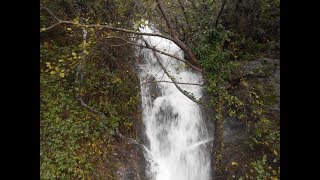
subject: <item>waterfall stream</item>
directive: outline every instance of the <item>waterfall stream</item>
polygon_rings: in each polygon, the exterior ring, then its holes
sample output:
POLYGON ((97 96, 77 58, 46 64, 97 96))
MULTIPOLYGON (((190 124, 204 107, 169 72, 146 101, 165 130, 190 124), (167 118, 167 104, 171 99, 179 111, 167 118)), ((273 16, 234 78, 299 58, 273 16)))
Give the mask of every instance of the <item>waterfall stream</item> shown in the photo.
MULTIPOLYGON (((140 53, 143 62, 139 64, 139 75, 141 84, 141 91, 143 112, 143 122, 145 126, 145 134, 148 140, 148 144, 146 144, 145 156, 150 166, 146 169, 149 178, 156 180, 210 180, 210 155, 208 151, 208 142, 212 142, 210 137, 199 106, 184 95, 177 89, 173 83, 167 83, 172 80, 165 74, 154 55, 153 51, 149 49, 142 49, 140 53), (150 81, 163 81, 161 82, 150 83, 150 81)), ((166 68, 168 72, 177 82, 188 83, 195 83, 202 84, 202 79, 201 74, 193 71, 186 67, 184 63, 163 54, 157 53, 162 65, 166 68)), ((169 40, 163 38, 152 36, 143 36, 144 40, 157 49, 161 50, 184 59, 184 54, 176 44, 169 40)), ((202 97, 202 90, 201 86, 185 84, 178 84, 181 88, 193 94, 198 99, 202 97)), ((151 33, 156 31, 146 26, 140 29, 141 32, 147 32, 151 33)))

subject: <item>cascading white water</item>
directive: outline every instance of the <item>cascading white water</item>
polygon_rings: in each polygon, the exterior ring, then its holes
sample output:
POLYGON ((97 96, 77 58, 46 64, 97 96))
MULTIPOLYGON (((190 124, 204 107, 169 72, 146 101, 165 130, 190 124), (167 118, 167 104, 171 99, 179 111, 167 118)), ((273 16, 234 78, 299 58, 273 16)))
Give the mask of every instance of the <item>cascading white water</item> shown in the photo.
MULTIPOLYGON (((208 150, 206 147, 207 142, 211 141, 205 124, 203 120, 199 105, 190 100, 177 89, 173 83, 161 82, 156 82, 156 88, 152 88, 152 84, 148 83, 151 79, 154 81, 171 81, 171 79, 165 74, 154 55, 152 50, 143 48, 142 53, 145 62, 139 65, 140 71, 141 93, 142 97, 143 119, 146 129, 146 135, 149 141, 149 146, 145 153, 145 157, 150 163, 150 169, 147 170, 151 177, 150 178, 156 180, 210 180, 210 158, 208 150)), ((160 60, 167 70, 169 74, 175 78, 177 82, 196 83, 202 84, 201 75, 185 67, 184 63, 165 55, 157 53, 160 60)), ((176 44, 169 40, 158 37, 143 36, 144 40, 158 49, 179 57, 183 59, 183 52, 176 44)), ((202 96, 201 87, 195 85, 179 84, 181 88, 193 94, 198 99, 202 96)), ((155 32, 150 27, 144 27, 139 30, 145 32, 155 32)))

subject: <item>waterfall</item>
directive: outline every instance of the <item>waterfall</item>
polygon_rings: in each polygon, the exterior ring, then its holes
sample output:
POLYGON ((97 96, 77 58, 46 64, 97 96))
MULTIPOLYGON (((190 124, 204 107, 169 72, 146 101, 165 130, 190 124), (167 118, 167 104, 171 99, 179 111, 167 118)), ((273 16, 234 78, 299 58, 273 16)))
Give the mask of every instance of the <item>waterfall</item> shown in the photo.
MULTIPOLYGON (((200 106, 189 99, 177 89, 173 83, 169 83, 171 80, 162 69, 152 50, 144 48, 140 53, 142 60, 139 65, 139 74, 141 87, 143 122, 145 126, 145 134, 148 140, 148 144, 144 154, 150 166, 146 171, 150 178, 156 180, 210 180, 210 155, 208 151, 208 142, 212 142, 207 129, 206 124, 202 118, 200 106), (153 83, 149 81, 162 81, 153 83)), ((169 74, 174 77, 177 82, 188 83, 196 83, 201 84, 203 80, 200 73, 194 72, 190 68, 186 67, 184 63, 163 54, 157 53, 162 65, 166 68, 169 74)), ((144 40, 153 47, 184 59, 184 54, 176 44, 169 40, 163 38, 152 36, 143 36, 144 40)), ((201 86, 185 84, 178 84, 181 88, 193 94, 198 99, 202 97, 202 90, 201 86)), ((151 28, 147 26, 140 28, 140 32, 156 32, 151 28)))

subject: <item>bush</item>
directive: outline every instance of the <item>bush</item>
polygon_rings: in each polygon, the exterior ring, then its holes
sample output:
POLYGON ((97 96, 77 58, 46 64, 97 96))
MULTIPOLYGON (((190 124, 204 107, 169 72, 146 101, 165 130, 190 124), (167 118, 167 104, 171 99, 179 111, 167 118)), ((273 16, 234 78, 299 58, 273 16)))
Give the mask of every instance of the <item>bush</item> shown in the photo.
MULTIPOLYGON (((49 41, 44 39, 42 43, 40 52, 41 56, 40 93, 41 102, 40 123, 40 177, 44 179, 58 179, 62 178, 71 179, 93 177, 99 174, 97 166, 103 163, 106 159, 110 159, 112 154, 115 150, 110 145, 110 141, 118 130, 129 138, 133 133, 133 124, 139 119, 137 109, 140 100, 139 91, 139 81, 132 68, 129 63, 129 53, 119 53, 119 51, 124 52, 124 49, 114 48, 110 52, 99 50, 91 51, 83 63, 82 74, 83 72, 83 80, 80 87, 75 81, 76 79, 77 68, 73 68, 80 58, 81 46, 73 45, 58 46, 53 39, 49 41), (81 105, 77 98, 79 94, 83 97, 83 101, 97 110, 104 113, 107 116, 104 118, 81 105)), ((108 177, 113 177, 115 172, 111 171, 118 164, 109 164, 110 171, 108 177)))

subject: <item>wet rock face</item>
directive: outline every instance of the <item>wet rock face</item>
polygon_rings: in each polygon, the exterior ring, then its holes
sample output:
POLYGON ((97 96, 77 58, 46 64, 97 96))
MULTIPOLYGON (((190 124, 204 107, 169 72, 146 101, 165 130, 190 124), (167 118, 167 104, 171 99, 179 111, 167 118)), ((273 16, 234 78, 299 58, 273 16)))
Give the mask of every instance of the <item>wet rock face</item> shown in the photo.
POLYGON ((248 136, 246 132, 246 128, 244 122, 235 117, 226 117, 224 121, 224 140, 225 142, 238 141, 243 141, 248 139, 248 136))
POLYGON ((269 84, 273 86, 273 90, 272 90, 276 97, 276 102, 274 106, 272 108, 273 110, 280 111, 280 60, 278 59, 272 59, 262 58, 264 59, 259 59, 255 61, 248 62, 247 64, 243 66, 243 72, 244 76, 246 76, 250 75, 258 80, 258 83, 262 85, 269 84))
POLYGON ((134 150, 128 150, 128 152, 124 151, 119 155, 123 156, 123 158, 125 162, 125 164, 124 165, 119 167, 116 173, 119 179, 120 180, 145 180, 149 178, 146 178, 144 170, 145 164, 144 164, 143 154, 140 154, 140 152, 142 152, 140 147, 135 147, 134 150))
MULTIPOLYGON (((249 85, 255 87, 260 91, 266 94, 270 94, 273 98, 271 105, 266 110, 275 118, 279 118, 280 112, 280 59, 269 59, 265 58, 252 61, 248 62, 244 64, 241 70, 241 77, 245 77, 249 85)), ((222 152, 223 156, 222 167, 227 167, 233 162, 245 162, 249 158, 255 156, 249 149, 248 146, 249 135, 247 132, 247 128, 244 121, 242 121, 235 117, 226 117, 224 121, 224 132, 223 139, 224 147, 222 152)), ((227 179, 229 178, 228 174, 232 171, 233 174, 237 172, 227 169, 225 175, 224 175, 215 179, 227 179)), ((238 94, 241 91, 245 92, 245 90, 240 88, 242 87, 238 85, 235 90, 238 94)), ((235 171, 243 171, 239 169, 235 171)))
MULTIPOLYGON (((151 100, 152 102, 158 97, 162 95, 160 94, 162 94, 160 89, 159 87, 159 83, 149 83, 149 85, 151 96, 151 100)), ((148 82, 154 82, 155 80, 156 79, 152 76, 151 75, 148 79, 148 82)))
POLYGON ((135 122, 135 127, 137 136, 138 137, 134 138, 135 143, 125 138, 121 138, 117 151, 117 156, 121 159, 121 163, 118 167, 118 169, 116 173, 119 180, 145 180, 150 179, 145 172, 145 169, 148 165, 144 155, 143 148, 140 144, 145 144, 143 141, 145 137, 143 124, 141 120, 137 120, 136 124, 135 122))
POLYGON ((263 58, 256 60, 245 63, 242 67, 240 71, 239 77, 234 80, 230 81, 237 81, 236 85, 240 83, 240 78, 243 77, 247 79, 249 83, 250 84, 259 88, 264 93, 270 94, 273 98, 274 103, 275 102, 273 106, 269 108, 273 111, 281 112, 280 111, 280 60, 278 59, 274 59, 263 58))
POLYGON ((263 58, 253 61, 251 61, 247 63, 243 66, 242 71, 244 76, 249 75, 267 77, 273 77, 276 72, 276 70, 280 68, 280 61, 277 59, 271 59, 263 58))
MULTIPOLYGON (((119 148, 118 154, 122 157, 122 163, 119 167, 116 173, 119 180, 146 180, 150 179, 150 175, 146 174, 146 170, 149 165, 146 159, 145 160, 144 150, 141 145, 145 144, 148 148, 149 143, 145 133, 145 126, 142 120, 142 116, 133 124, 136 133, 136 137, 132 138, 139 144, 135 144, 129 143, 124 138, 122 144, 126 144, 126 147, 119 148)), ((132 64, 137 74, 141 73, 141 69, 139 65, 147 64, 143 53, 134 53, 134 50, 132 53, 132 64)), ((160 92, 158 86, 157 88, 157 83, 147 83, 147 85, 151 90, 150 99, 152 100, 148 103, 152 103, 158 97, 160 92)), ((153 76, 149 76, 142 80, 142 82, 151 82, 155 80, 153 76)), ((140 104, 138 108, 141 113, 145 105, 140 104)))

